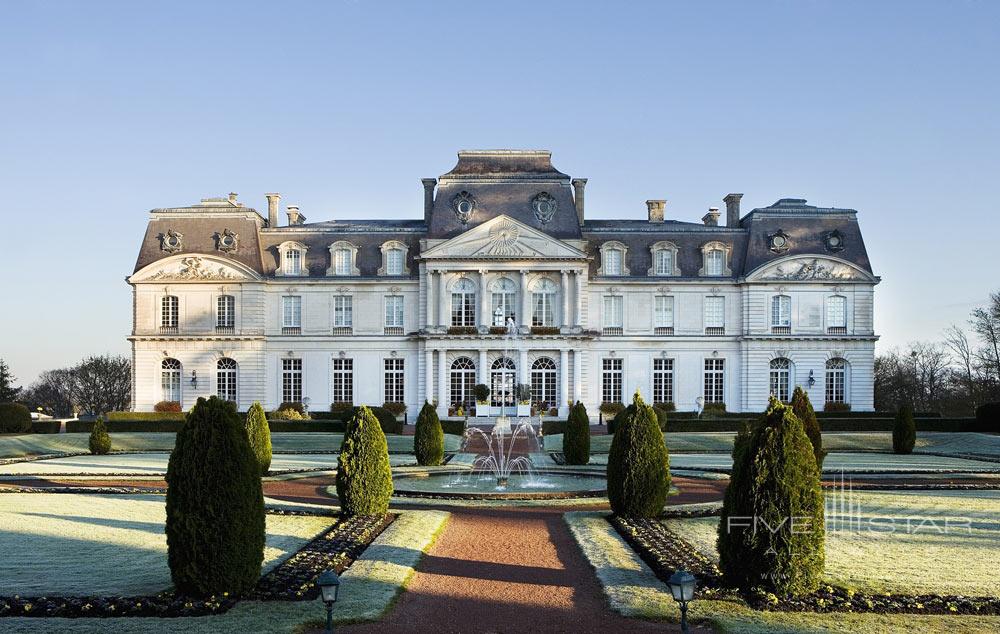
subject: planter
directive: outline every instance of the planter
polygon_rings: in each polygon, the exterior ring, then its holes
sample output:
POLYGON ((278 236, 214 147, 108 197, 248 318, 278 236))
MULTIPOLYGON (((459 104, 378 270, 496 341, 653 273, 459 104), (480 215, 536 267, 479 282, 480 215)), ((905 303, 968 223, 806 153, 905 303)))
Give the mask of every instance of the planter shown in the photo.
POLYGON ((518 404, 517 406, 516 413, 517 417, 529 417, 531 414, 531 408, 530 404, 518 404))

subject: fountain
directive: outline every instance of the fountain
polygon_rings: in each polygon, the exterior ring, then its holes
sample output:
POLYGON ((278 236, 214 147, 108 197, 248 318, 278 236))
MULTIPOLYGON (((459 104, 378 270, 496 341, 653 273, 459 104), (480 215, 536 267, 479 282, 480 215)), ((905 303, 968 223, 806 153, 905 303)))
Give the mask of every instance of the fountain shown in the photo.
POLYGON ((478 455, 473 462, 470 475, 487 473, 492 475, 499 490, 506 490, 513 472, 528 476, 530 481, 534 476, 533 467, 530 457, 526 455, 513 455, 515 445, 519 437, 527 441, 533 441, 536 451, 542 450, 533 426, 528 422, 521 423, 511 432, 509 422, 505 430, 497 426, 488 434, 481 429, 473 427, 466 430, 463 451, 474 438, 485 442, 487 453, 478 455))

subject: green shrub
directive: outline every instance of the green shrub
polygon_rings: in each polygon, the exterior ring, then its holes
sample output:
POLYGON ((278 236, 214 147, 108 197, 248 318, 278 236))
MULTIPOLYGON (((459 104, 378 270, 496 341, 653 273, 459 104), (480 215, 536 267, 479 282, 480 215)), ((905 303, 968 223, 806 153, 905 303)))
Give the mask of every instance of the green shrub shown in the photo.
POLYGON ((653 404, 654 408, 658 409, 666 413, 672 413, 676 412, 676 407, 675 403, 671 402, 660 402, 653 404))
POLYGON ((570 410, 563 438, 563 451, 566 464, 573 465, 585 465, 589 463, 590 457, 590 424, 588 414, 583 402, 577 402, 570 410))
POLYGON ((440 422, 442 427, 443 433, 452 435, 463 436, 466 430, 466 420, 445 420, 440 422))
MULTIPOLYGON (((402 421, 397 420, 395 416, 385 408, 377 406, 371 406, 366 408, 375 416, 379 423, 384 434, 401 434, 403 431, 403 425, 402 421)), ((352 418, 357 415, 359 408, 354 408, 352 418)))
POLYGON ((199 398, 177 437, 167 470, 166 527, 169 565, 174 586, 180 594, 200 596, 240 595, 253 589, 260 576, 265 540, 265 517, 259 464, 251 448, 246 432, 234 406, 213 396, 207 400, 199 398))
POLYGON ((568 423, 568 420, 561 420, 547 419, 542 421, 542 436, 565 434, 568 423))
POLYGON ((911 454, 915 445, 916 435, 916 430, 911 406, 907 405, 903 405, 899 410, 895 418, 892 434, 893 451, 897 454, 911 454))
POLYGON ((384 515, 387 511, 393 488, 386 438, 376 418, 369 408, 362 406, 357 410, 349 423, 341 446, 337 469, 336 488, 343 515, 384 515))
MULTIPOLYGON (((109 433, 132 432, 159 433, 177 433, 183 426, 184 420, 108 420, 105 425, 109 433)), ((66 433, 90 433, 94 425, 94 421, 85 421, 73 420, 66 423, 66 433)))
POLYGON ((653 409, 643 401, 637 390, 631 405, 626 409, 627 414, 620 422, 618 430, 614 436, 608 456, 607 477, 608 495, 612 510, 615 514, 627 517, 655 517, 661 514, 670 488, 669 455, 653 409))
POLYGON ((732 473, 724 498, 718 533, 719 566, 727 582, 746 591, 756 587, 781 596, 800 595, 814 591, 819 585, 825 561, 824 540, 825 536, 823 499, 819 472, 809 438, 790 407, 772 398, 767 412, 751 427, 739 432, 734 444, 732 473))
POLYGON ((851 412, 851 406, 849 403, 841 402, 826 402, 824 405, 824 412, 834 413, 851 412))
POLYGON ((40 434, 58 434, 61 430, 61 425, 60 421, 54 420, 42 420, 38 421, 32 421, 31 426, 31 433, 40 434))
POLYGON ((31 431, 31 416, 29 410, 23 405, 19 403, 0 403, 0 433, 27 433, 31 431))
POLYGON ((491 391, 488 385, 482 384, 476 384, 473 389, 474 395, 477 402, 485 402, 489 398, 491 391))
POLYGON ((982 432, 1000 432, 1000 402, 994 403, 987 403, 980 406, 976 409, 976 421, 977 429, 982 432))
POLYGON ((385 402, 382 407, 395 416, 399 417, 406 413, 407 407, 405 403, 401 402, 385 402))
POLYGON ((338 416, 346 422, 353 416, 355 408, 352 402, 332 402, 330 408, 330 412, 338 416))
POLYGON ((603 414, 605 418, 613 418, 623 411, 625 408, 624 404, 616 402, 602 402, 599 407, 599 411, 603 414))
POLYGON ((282 407, 271 413, 270 418, 278 420, 309 420, 309 416, 292 407, 282 407))
POLYGON ((414 443, 415 452, 418 464, 426 466, 437 466, 443 463, 444 451, 444 442, 442 425, 433 406, 425 402, 417 418, 414 443))
POLYGON ((268 420, 268 426, 271 432, 304 432, 308 433, 325 432, 343 433, 346 428, 346 422, 339 420, 268 420))
POLYGON ((272 448, 270 430, 264 409, 259 402, 254 402, 247 413, 245 421, 245 427, 250 445, 259 466, 259 474, 262 476, 267 474, 272 460, 272 448))
MULTIPOLYGON (((612 419, 608 421, 608 434, 614 434, 618 428, 620 423, 626 415, 626 409, 623 409, 612 419)), ((653 410, 656 417, 656 421, 661 431, 666 431, 667 419, 667 413, 664 411, 654 406, 653 410)))
POLYGON ((182 423, 186 419, 186 414, 182 412, 139 412, 116 411, 107 413, 106 418, 107 422, 126 421, 178 421, 182 423))
POLYGON ((702 411, 702 416, 715 416, 725 414, 727 411, 725 402, 710 402, 704 404, 702 411))
POLYGON ((800 386, 796 386, 791 399, 791 405, 793 412, 803 425, 804 430, 812 445, 818 468, 822 473, 822 466, 827 453, 822 447, 822 436, 820 426, 808 395, 800 386))
POLYGON ((278 408, 278 410, 295 410, 297 413, 305 415, 306 411, 303 403, 296 401, 291 402, 282 402, 278 408))
POLYGON ((160 401, 154 405, 154 412, 159 413, 181 413, 182 411, 181 404, 176 401, 160 401))
POLYGON ((105 455, 109 453, 111 449, 111 439, 102 419, 98 418, 95 422, 89 437, 89 450, 92 455, 105 455))

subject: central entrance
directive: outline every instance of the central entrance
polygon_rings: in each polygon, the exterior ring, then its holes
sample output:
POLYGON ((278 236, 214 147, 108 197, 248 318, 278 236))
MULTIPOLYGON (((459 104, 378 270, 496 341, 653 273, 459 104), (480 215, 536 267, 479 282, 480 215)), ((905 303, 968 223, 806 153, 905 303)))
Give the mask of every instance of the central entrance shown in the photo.
POLYGON ((491 369, 491 406, 493 415, 516 415, 516 402, 514 394, 516 366, 510 358, 502 357, 493 362, 491 369))

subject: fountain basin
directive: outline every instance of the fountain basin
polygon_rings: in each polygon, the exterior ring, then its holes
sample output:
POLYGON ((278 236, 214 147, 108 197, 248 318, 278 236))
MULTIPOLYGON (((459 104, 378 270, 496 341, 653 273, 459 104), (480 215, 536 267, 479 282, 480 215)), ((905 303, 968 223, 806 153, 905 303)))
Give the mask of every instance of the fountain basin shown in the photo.
POLYGON ((394 496, 423 498, 513 500, 586 498, 606 497, 606 477, 602 473, 563 471, 548 471, 542 470, 529 474, 513 473, 506 477, 506 486, 498 484, 498 477, 491 472, 445 471, 394 475, 394 496))

